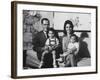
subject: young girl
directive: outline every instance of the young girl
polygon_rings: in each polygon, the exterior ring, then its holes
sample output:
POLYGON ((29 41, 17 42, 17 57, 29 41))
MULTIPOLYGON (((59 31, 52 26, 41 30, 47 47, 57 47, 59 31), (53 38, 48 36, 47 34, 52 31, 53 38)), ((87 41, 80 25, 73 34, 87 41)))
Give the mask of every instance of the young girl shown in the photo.
MULTIPOLYGON (((53 65, 53 67, 57 67, 57 65, 56 65, 56 49, 58 47, 59 44, 59 40, 57 38, 55 34, 55 30, 53 28, 51 28, 48 30, 48 36, 49 38, 46 40, 45 47, 46 50, 43 52, 39 68, 41 68, 43 66, 43 64, 46 64, 47 63, 47 66, 49 64, 49 65, 53 65), (46 54, 52 54, 52 58, 53 58, 53 64, 50 63, 50 64, 47 62, 48 60, 46 60, 44 61, 44 59, 45 57, 44 57, 46 54)), ((51 57, 51 56, 50 56, 51 57)), ((50 61, 50 60, 49 61, 50 61)), ((52 61, 52 60, 51 61, 52 61)))
POLYGON ((72 34, 70 38, 70 42, 69 42, 67 50, 60 56, 63 57, 57 60, 61 62, 63 58, 65 65, 66 66, 68 66, 70 64, 72 66, 76 66, 75 55, 77 55, 77 54, 79 50, 79 45, 77 36, 74 34, 72 34), (69 56, 69 54, 70 54, 70 55, 69 56))

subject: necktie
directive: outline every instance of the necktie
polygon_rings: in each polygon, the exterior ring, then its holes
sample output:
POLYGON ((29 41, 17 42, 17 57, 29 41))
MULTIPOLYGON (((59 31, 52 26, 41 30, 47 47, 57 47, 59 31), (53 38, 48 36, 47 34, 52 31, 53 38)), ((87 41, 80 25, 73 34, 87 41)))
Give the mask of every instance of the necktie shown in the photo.
POLYGON ((44 33, 47 39, 47 32, 45 30, 44 33))

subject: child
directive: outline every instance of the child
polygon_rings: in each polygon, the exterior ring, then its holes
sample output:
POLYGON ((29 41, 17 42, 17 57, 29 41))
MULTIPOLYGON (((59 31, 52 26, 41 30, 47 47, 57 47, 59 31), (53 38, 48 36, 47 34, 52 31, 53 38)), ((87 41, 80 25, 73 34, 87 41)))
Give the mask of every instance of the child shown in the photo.
POLYGON ((59 58, 58 61, 61 62, 63 58, 65 64, 65 66, 68 66, 70 64, 72 66, 76 66, 75 55, 77 55, 78 51, 79 51, 79 47, 78 38, 75 34, 72 34, 70 38, 70 42, 69 42, 67 50, 61 55, 60 55, 62 58, 59 58))
MULTIPOLYGON (((48 36, 49 38, 47 40, 45 44, 45 49, 47 49, 43 52, 40 64, 39 68, 41 68, 44 62, 43 62, 45 54, 51 53, 52 54, 53 62, 53 67, 57 67, 56 64, 56 48, 57 48, 59 44, 59 40, 56 38, 55 31, 53 28, 50 28, 48 31, 48 36)), ((49 64, 49 63, 48 62, 48 64, 49 64)), ((51 65, 51 64, 50 63, 50 65, 51 65)))

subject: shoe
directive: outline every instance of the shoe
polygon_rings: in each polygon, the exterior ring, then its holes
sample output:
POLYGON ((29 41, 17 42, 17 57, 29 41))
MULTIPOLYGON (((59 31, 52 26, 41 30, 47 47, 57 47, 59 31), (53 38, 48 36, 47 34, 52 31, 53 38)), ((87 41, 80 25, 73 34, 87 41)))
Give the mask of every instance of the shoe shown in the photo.
POLYGON ((58 62, 62 62, 63 61, 62 58, 56 59, 58 62))

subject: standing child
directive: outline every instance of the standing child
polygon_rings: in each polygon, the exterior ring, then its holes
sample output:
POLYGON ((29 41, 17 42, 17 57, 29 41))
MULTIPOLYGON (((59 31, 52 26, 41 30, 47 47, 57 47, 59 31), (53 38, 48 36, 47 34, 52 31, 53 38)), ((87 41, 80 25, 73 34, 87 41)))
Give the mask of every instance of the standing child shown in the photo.
MULTIPOLYGON (((48 37, 49 37, 46 42, 45 45, 45 49, 47 49, 43 52, 40 64, 39 68, 40 68, 44 65, 42 64, 51 65, 54 67, 57 67, 56 62, 56 48, 57 48, 59 44, 59 40, 57 38, 55 34, 55 30, 53 28, 49 28, 48 33, 48 37), (45 57, 44 56, 49 54, 51 54, 53 55, 48 57, 52 57, 51 60, 44 60, 45 57), (50 64, 46 61, 51 61, 51 63, 53 58, 53 63, 51 64, 50 62, 50 64)), ((47 59, 48 59, 48 58, 47 57, 47 59)))
POLYGON ((64 59, 65 66, 68 66, 70 64, 72 66, 76 66, 77 64, 75 60, 75 56, 77 55, 79 50, 79 46, 78 37, 74 34, 72 34, 70 38, 70 42, 69 42, 67 50, 61 55, 62 58, 58 59, 58 61, 62 61, 62 59, 63 57, 64 59))

